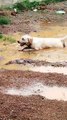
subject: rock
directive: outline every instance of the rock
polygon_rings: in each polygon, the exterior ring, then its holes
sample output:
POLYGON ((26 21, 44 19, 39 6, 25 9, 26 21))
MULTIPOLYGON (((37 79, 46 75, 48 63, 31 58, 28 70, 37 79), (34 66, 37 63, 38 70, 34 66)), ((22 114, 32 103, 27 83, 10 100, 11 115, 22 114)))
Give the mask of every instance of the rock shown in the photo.
POLYGON ((16 8, 14 8, 14 9, 11 13, 11 15, 16 16, 16 15, 18 12, 16 8))
POLYGON ((32 10, 35 12, 37 12, 37 9, 32 10))
POLYGON ((63 10, 60 10, 56 11, 56 14, 63 14, 67 13, 63 10))

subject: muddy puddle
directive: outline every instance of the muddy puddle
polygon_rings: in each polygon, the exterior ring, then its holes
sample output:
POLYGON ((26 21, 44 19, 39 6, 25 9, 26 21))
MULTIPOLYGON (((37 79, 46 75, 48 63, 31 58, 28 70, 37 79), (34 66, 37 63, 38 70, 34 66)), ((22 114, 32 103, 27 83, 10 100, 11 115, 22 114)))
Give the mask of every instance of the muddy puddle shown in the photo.
POLYGON ((30 69, 31 71, 44 73, 60 73, 66 75, 67 75, 67 67, 58 67, 46 66, 41 66, 39 67, 35 67, 30 69))
MULTIPOLYGON (((54 48, 46 49, 38 51, 31 51, 25 52, 17 50, 19 49, 19 46, 17 42, 12 44, 5 44, 1 42, 0 45, 0 58, 2 58, 4 59, 0 59, 0 69, 8 69, 27 70, 25 69, 29 70, 31 69, 29 65, 25 66, 15 64, 6 66, 5 64, 12 60, 19 59, 27 59, 36 60, 40 60, 52 62, 58 62, 67 61, 67 48, 62 48, 64 49, 58 48, 54 48)), ((67 33, 67 27, 65 26, 50 26, 48 27, 46 28, 48 29, 38 32, 32 32, 29 34, 33 36, 44 37, 61 37, 66 35, 67 33)), ((20 37, 25 33, 16 33, 14 35, 13 33, 13 37, 17 40, 21 38, 20 37)))
POLYGON ((67 87, 52 86, 47 86, 41 83, 32 83, 32 85, 25 87, 17 89, 19 88, 4 88, 0 91, 3 93, 9 95, 25 96, 39 95, 42 96, 47 99, 52 100, 56 100, 61 101, 59 100, 67 101, 67 87))

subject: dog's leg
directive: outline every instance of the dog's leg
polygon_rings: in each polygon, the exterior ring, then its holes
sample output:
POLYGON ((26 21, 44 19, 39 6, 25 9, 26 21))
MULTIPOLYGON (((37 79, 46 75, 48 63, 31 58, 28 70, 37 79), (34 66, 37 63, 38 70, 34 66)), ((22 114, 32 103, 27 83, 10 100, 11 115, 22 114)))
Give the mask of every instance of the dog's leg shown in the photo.
POLYGON ((66 47, 64 40, 63 42, 63 48, 66 47))
POLYGON ((65 41, 63 40, 67 39, 67 35, 62 38, 61 39, 63 43, 63 47, 66 47, 65 41))

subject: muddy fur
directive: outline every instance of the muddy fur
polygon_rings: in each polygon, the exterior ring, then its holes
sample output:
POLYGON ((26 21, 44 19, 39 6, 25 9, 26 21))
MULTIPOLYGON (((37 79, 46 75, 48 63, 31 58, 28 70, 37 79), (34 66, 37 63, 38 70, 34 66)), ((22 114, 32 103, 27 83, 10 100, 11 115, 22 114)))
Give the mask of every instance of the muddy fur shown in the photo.
POLYGON ((23 49, 23 50, 27 48, 28 49, 40 50, 46 48, 50 48, 54 47, 57 48, 55 47, 59 48, 63 48, 66 47, 64 39, 65 40, 67 37, 67 36, 60 38, 44 38, 32 37, 28 35, 23 35, 25 36, 22 36, 20 41, 18 41, 18 42, 22 48, 25 44, 26 45, 28 46, 23 49))

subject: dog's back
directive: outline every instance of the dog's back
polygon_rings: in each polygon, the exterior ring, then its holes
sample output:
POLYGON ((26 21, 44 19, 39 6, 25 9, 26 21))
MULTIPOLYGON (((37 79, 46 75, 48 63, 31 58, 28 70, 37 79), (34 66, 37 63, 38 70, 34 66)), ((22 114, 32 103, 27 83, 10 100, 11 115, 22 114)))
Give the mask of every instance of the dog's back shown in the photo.
POLYGON ((36 50, 45 48, 50 47, 48 48, 55 47, 59 47, 63 48, 64 47, 62 41, 58 38, 41 38, 33 37, 32 46, 32 48, 36 49, 36 50))
POLYGON ((30 47, 36 50, 47 48, 56 47, 62 48, 66 46, 65 43, 65 41, 63 40, 67 39, 67 36, 65 36, 61 38, 43 38, 33 37, 28 35, 24 35, 23 37, 22 35, 22 40, 20 40, 24 43, 26 43, 26 45, 29 45, 28 42, 29 44, 30 42, 30 47))

